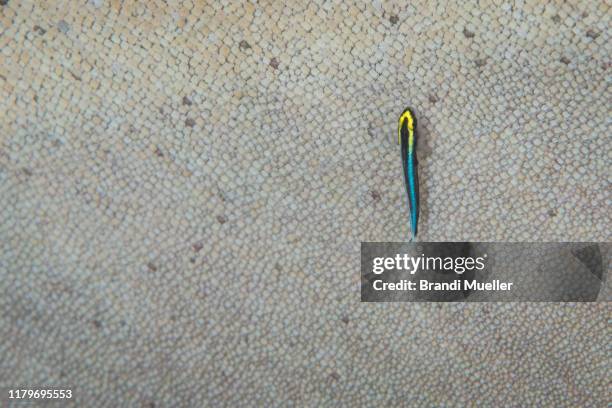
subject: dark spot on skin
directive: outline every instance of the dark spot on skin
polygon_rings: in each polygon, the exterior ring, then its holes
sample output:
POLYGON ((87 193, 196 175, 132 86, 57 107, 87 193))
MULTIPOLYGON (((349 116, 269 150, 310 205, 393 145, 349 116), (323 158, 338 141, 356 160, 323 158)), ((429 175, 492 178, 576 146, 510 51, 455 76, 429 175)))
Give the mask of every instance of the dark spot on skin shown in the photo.
POLYGON ((190 263, 194 264, 196 262, 196 258, 195 257, 191 257, 190 259, 190 263))
POLYGON ((82 78, 74 73, 75 72, 69 71, 72 76, 75 80, 81 81, 82 79, 82 78))
POLYGON ((155 155, 161 158, 162 157, 164 157, 164 155, 160 148, 156 146, 155 151, 154 150, 155 155))
POLYGON ((192 245, 192 247, 195 252, 199 252, 203 247, 203 244, 201 243, 196 243, 192 245))
POLYGON ((60 20, 57 25, 58 30, 63 33, 66 34, 70 29, 70 27, 68 23, 64 20, 60 20))
POLYGON ((481 67, 485 66, 487 62, 486 63, 486 59, 482 58, 475 60, 475 62, 476 66, 480 68, 481 67))
POLYGON ((269 65, 274 69, 278 69, 279 65, 279 60, 278 62, 277 58, 272 58, 270 61, 269 65))
POLYGON ((571 60, 568 58, 564 56, 560 58, 560 62, 566 65, 570 64, 571 60))
POLYGON ((349 322, 350 321, 348 316, 343 316, 341 319, 341 320, 344 324, 348 324, 349 322))
POLYGON ((192 101, 186 96, 185 95, 182 99, 183 106, 184 105, 190 106, 192 105, 192 101))
POLYGON ((595 39, 599 37, 600 33, 592 29, 590 29, 586 32, 586 36, 594 40, 595 39))
POLYGON ((227 222, 227 220, 224 216, 220 215, 218 216, 217 217, 217 221, 221 224, 223 224, 227 222))
POLYGON ((243 40, 239 42, 239 48, 243 51, 251 48, 250 44, 245 40, 243 40))
POLYGON ((390 23, 393 25, 397 24, 399 20, 398 16, 396 15, 391 15, 389 19, 390 23))
POLYGON ((371 198, 375 201, 379 201, 381 200, 381 196, 379 192, 375 190, 371 190, 370 192, 371 198))
POLYGON ((195 121, 193 119, 189 118, 185 120, 185 126, 190 127, 194 127, 195 125, 195 121))
POLYGON ((92 323, 96 329, 100 329, 102 327, 102 323, 98 320, 93 320, 92 323))
POLYGON ((556 209, 550 209, 548 212, 548 216, 552 218, 557 216, 558 214, 558 213, 556 209))
POLYGON ((434 104, 438 102, 439 101, 438 97, 434 94, 430 94, 428 99, 430 103, 434 104))
POLYGON ((340 379, 340 375, 336 372, 332 372, 330 375, 330 378, 335 381, 338 381, 340 379))
POLYGON ((562 18, 558 15, 555 15, 551 17, 552 21, 557 24, 560 23, 561 19, 562 18))
POLYGON ((157 266, 151 262, 150 261, 147 265, 148 270, 152 272, 158 271, 157 270, 157 266))
POLYGON ((464 27, 463 34, 466 38, 471 38, 475 37, 475 33, 471 31, 464 27))
POLYGON ((46 30, 41 27, 37 25, 36 25, 32 28, 40 35, 44 35, 46 32, 46 30))
POLYGON ((372 123, 368 123, 368 125, 367 132, 369 136, 373 138, 375 135, 374 131, 375 131, 374 125, 372 123))

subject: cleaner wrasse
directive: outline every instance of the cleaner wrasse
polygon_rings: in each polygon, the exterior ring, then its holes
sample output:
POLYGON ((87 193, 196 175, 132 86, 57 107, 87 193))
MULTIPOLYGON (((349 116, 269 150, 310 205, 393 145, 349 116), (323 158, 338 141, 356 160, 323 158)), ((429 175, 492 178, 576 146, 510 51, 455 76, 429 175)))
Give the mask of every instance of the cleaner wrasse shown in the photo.
POLYGON ((418 229, 419 209, 419 193, 418 168, 418 163, 416 155, 417 128, 416 118, 410 108, 406 108, 400 116, 398 126, 398 140, 401 150, 401 154, 405 184, 409 204, 412 241, 416 239, 418 229))

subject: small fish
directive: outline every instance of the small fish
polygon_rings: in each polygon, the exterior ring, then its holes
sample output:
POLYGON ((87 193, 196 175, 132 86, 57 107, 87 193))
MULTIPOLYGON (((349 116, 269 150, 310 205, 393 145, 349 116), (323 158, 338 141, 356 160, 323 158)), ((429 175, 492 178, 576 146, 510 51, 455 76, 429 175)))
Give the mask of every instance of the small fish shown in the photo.
POLYGON ((417 139, 416 124, 416 118, 410 108, 406 108, 399 118, 398 129, 398 140, 401 150, 401 155, 406 189, 409 204, 412 241, 415 241, 418 229, 419 209, 419 193, 418 170, 418 163, 416 155, 416 145, 417 139))

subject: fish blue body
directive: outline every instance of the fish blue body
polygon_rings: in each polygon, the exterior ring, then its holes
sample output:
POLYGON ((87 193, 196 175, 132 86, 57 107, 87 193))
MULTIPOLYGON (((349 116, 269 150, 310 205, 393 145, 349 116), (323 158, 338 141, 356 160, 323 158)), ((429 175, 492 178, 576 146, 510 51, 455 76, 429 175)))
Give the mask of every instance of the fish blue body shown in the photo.
POLYGON ((410 221, 412 241, 416 240, 416 236, 418 231, 419 209, 419 193, 418 170, 418 161, 416 155, 417 132, 416 129, 416 118, 410 107, 404 110, 399 119, 398 128, 398 142, 400 146, 405 184, 409 204, 410 214, 410 221))

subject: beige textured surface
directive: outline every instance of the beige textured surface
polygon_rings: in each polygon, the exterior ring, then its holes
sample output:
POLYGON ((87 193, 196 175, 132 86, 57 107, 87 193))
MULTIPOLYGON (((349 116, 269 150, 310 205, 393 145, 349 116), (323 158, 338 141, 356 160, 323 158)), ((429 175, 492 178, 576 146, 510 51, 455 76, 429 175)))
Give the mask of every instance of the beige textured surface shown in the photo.
POLYGON ((463 7, 412 2, 409 6, 378 2, 353 4, 289 2, 237 3, 231 2, 31 1, 1 0, 0 15, 0 386, 72 386, 79 406, 440 406, 607 406, 609 394, 609 304, 571 305, 492 304, 488 305, 359 304, 359 242, 405 240, 409 231, 395 129, 397 116, 407 104, 416 108, 421 134, 419 149, 422 201, 420 240, 610 240, 609 37, 610 14, 607 2, 471 2, 463 7))

